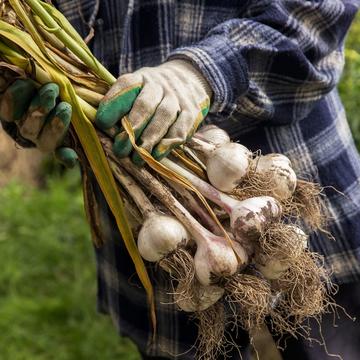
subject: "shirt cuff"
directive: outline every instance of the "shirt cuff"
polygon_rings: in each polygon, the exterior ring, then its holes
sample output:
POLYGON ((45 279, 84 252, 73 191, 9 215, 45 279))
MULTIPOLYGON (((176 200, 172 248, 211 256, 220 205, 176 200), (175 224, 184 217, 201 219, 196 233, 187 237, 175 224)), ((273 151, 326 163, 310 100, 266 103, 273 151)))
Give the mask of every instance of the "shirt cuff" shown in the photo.
POLYGON ((245 60, 238 49, 235 49, 231 41, 226 37, 219 35, 213 35, 195 44, 178 48, 169 55, 168 60, 179 59, 190 61, 195 67, 199 69, 213 90, 213 97, 210 111, 213 113, 222 113, 229 116, 237 107, 237 99, 247 91, 249 82, 248 77, 247 65, 245 60))

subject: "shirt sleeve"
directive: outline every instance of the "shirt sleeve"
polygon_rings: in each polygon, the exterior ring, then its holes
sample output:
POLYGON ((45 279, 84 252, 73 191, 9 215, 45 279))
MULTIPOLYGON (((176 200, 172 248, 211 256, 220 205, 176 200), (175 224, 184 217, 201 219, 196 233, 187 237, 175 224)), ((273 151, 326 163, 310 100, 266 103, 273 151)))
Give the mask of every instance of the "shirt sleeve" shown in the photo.
POLYGON ((297 0, 252 0, 239 18, 234 18, 220 24, 208 32, 205 38, 195 44, 178 48, 170 54, 170 58, 181 58, 192 62, 203 74, 211 86, 214 93, 211 112, 229 115, 236 112, 249 119, 262 120, 283 124, 304 118, 311 110, 316 102, 328 93, 336 86, 342 71, 344 63, 343 45, 344 39, 359 6, 358 0, 315 0, 311 1, 297 0))

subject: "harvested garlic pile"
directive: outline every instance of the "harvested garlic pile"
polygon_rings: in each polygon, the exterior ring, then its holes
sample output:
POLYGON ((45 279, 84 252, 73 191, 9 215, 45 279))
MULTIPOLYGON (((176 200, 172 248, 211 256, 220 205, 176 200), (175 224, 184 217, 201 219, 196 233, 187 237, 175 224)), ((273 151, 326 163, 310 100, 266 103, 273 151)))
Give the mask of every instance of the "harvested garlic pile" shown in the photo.
MULTIPOLYGON (((296 304, 300 303, 304 313, 311 307, 312 296, 307 291, 307 283, 317 283, 322 290, 327 280, 323 269, 308 250, 308 237, 298 224, 306 219, 298 216, 306 207, 306 203, 302 203, 297 195, 299 182, 290 160, 282 154, 256 155, 241 144, 231 142, 228 134, 214 125, 205 126, 187 143, 182 146, 182 156, 171 156, 161 161, 162 165, 180 181, 148 166, 139 168, 128 159, 118 159, 112 155, 111 142, 102 141, 111 160, 113 171, 117 179, 143 215, 142 226, 137 236, 139 252, 144 259, 157 264, 169 274, 172 284, 173 301, 178 310, 194 314, 199 321, 199 349, 207 349, 206 353, 217 354, 227 344, 226 330, 218 332, 216 342, 205 325, 214 320, 215 309, 230 307, 234 312, 224 317, 216 317, 220 328, 226 328, 227 323, 235 323, 249 331, 261 326, 267 316, 271 316, 278 333, 291 329, 296 333, 300 323, 291 323, 281 315, 283 309, 291 310, 296 304), (300 281, 293 283, 293 289, 299 289, 298 296, 307 296, 310 300, 302 303, 288 300, 285 280, 290 274, 294 279, 298 273, 300 281), (308 269, 312 269, 310 282, 308 269), (219 219, 215 213, 222 215, 219 219)), ((316 311, 312 311, 308 316, 319 316, 327 303, 326 290, 317 293, 316 311)), ((302 189, 314 185, 301 181, 302 189)), ((205 356, 200 351, 199 357, 205 356)))

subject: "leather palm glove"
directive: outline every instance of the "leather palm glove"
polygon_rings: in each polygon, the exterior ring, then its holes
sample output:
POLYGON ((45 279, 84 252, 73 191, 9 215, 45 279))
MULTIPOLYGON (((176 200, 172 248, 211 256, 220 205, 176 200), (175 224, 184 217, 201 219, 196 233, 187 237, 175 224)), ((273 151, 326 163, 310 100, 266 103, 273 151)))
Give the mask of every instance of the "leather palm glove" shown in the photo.
MULTIPOLYGON (((185 141, 192 136, 209 111, 210 101, 212 93, 211 89, 203 75, 188 62, 181 60, 173 60, 156 67, 144 67, 133 73, 120 76, 101 102, 97 114, 96 123, 99 128, 105 130, 110 129, 119 122, 124 115, 128 114, 128 119, 134 131, 137 144, 151 153, 155 158, 159 160, 168 155, 171 150, 185 141)), ((126 131, 122 131, 115 136, 114 143, 114 153, 120 157, 128 156, 133 150, 126 131)), ((141 164, 142 160, 137 153, 133 153, 132 158, 135 163, 141 164)))
POLYGON ((43 152, 54 152, 57 159, 66 166, 70 167, 74 166, 77 160, 77 156, 74 150, 61 146, 70 124, 72 113, 71 105, 65 102, 58 102, 59 92, 59 87, 54 83, 49 83, 37 89, 33 81, 26 79, 18 79, 10 85, 0 97, 0 118, 4 130, 10 134, 20 145, 31 146, 35 146, 43 152))

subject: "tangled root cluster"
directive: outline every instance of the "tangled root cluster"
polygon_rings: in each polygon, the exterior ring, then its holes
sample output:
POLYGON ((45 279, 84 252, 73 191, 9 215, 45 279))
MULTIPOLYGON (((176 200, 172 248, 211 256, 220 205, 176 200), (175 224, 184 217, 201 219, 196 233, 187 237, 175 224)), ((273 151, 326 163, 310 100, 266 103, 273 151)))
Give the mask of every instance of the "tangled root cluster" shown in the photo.
POLYGON ((230 280, 225 287, 227 294, 225 298, 228 303, 232 305, 233 315, 232 313, 234 323, 239 324, 244 329, 248 331, 260 328, 269 312, 269 305, 271 301, 271 290, 269 282, 264 279, 257 276, 243 273, 239 273, 230 280))
POLYGON ((176 250, 170 253, 159 261, 159 266, 168 273, 173 284, 173 289, 177 283, 181 283, 181 293, 177 293, 177 297, 179 301, 183 299, 192 299, 194 295, 195 277, 195 271, 194 260, 191 253, 183 247, 178 247, 176 250))
POLYGON ((220 356, 225 357, 231 346, 227 343, 226 337, 227 317, 224 304, 222 302, 218 302, 204 311, 196 312, 193 317, 197 321, 198 327, 197 354, 196 358, 202 360, 211 360, 216 359, 220 356))
POLYGON ((308 236, 299 234, 295 226, 282 223, 277 223, 265 230, 265 232, 260 237, 257 245, 256 258, 256 262, 264 266, 269 259, 274 259, 288 263, 293 263, 300 255, 304 249, 304 242, 308 236))
POLYGON ((328 219, 325 213, 325 206, 322 200, 322 187, 318 184, 304 180, 298 179, 295 191, 292 197, 288 202, 284 204, 284 214, 290 217, 303 219, 308 226, 313 230, 323 229, 326 225, 328 219))
POLYGON ((322 259, 320 255, 312 253, 308 251, 304 251, 291 265, 289 269, 277 280, 273 282, 272 290, 280 294, 276 306, 271 310, 272 326, 275 332, 281 335, 286 332, 292 334, 293 336, 300 335, 307 337, 309 336, 309 330, 304 323, 307 318, 312 317, 320 320, 321 315, 329 311, 335 305, 331 300, 329 292, 332 288, 328 273, 322 264, 322 259))
POLYGON ((255 172, 256 171, 251 169, 244 177, 239 185, 234 189, 232 193, 237 199, 241 200, 245 200, 251 197, 264 196, 274 196, 274 190, 276 186, 271 176, 266 176, 263 174, 259 174, 255 172))

